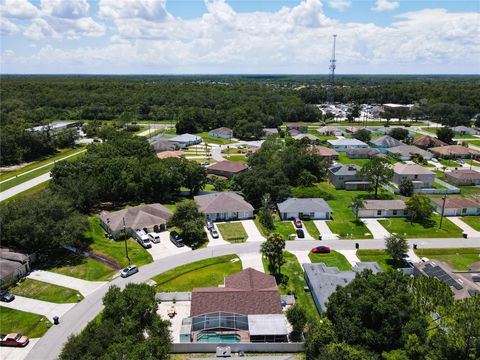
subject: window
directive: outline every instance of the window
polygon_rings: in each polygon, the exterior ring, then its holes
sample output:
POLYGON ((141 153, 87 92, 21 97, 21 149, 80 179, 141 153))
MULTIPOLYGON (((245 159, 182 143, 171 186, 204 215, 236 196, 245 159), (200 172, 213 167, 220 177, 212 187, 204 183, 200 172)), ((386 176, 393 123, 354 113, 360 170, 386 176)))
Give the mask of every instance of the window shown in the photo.
POLYGON ((378 216, 382 215, 382 210, 377 210, 377 214, 378 216))
POLYGON ((405 210, 403 211, 404 215, 408 215, 408 210, 405 210))
POLYGON ((418 175, 414 175, 414 179, 418 179, 418 175))
POLYGON ((393 210, 392 213, 393 215, 397 215, 397 210, 393 210))
POLYGON ((467 208, 462 208, 462 214, 465 214, 467 212, 467 208))

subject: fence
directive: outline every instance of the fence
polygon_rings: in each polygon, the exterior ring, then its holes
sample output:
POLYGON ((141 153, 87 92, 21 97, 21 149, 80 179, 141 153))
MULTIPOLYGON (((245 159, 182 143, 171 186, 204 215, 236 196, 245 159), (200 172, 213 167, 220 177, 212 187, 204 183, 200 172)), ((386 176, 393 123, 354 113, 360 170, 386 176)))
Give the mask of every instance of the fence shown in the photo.
POLYGON ((191 292, 164 292, 160 293, 156 293, 155 297, 156 297, 157 300, 164 301, 191 301, 191 292))
POLYGON ((293 353, 302 352, 304 349, 304 343, 227 343, 174 343, 171 347, 171 353, 215 353, 218 346, 230 346, 232 354, 242 351, 246 353, 250 352, 257 353, 293 353))

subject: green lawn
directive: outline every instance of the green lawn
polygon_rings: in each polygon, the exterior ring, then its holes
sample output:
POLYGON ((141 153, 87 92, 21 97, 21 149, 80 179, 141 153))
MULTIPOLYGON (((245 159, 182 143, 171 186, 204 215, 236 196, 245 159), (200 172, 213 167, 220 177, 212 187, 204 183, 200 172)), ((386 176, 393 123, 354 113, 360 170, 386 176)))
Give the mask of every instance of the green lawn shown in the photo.
POLYGON ((31 338, 37 338, 42 336, 52 324, 47 319, 40 315, 35 314, 12 309, 0 306, 0 333, 4 334, 11 333, 20 333, 31 338))
POLYGON ((370 160, 368 159, 352 159, 347 157, 345 152, 339 152, 339 158, 338 162, 342 164, 354 164, 362 167, 363 166, 370 160))
POLYGON ((309 253, 309 257, 312 263, 325 263, 329 267, 337 267, 340 271, 347 270, 351 270, 351 265, 343 255, 335 251, 331 251, 330 253, 326 254, 313 253, 309 253))
POLYGON ((462 230, 448 219, 444 217, 442 225, 442 229, 439 229, 440 216, 437 214, 433 214, 431 223, 425 224, 415 223, 411 224, 408 218, 393 218, 385 220, 378 220, 384 226, 388 232, 392 233, 403 234, 408 238, 458 238, 462 237, 462 230))
POLYGON ((438 249, 430 249, 418 249, 414 252, 420 257, 426 257, 430 259, 436 259, 447 263, 453 267, 456 270, 462 271, 463 270, 468 270, 469 266, 476 262, 480 262, 480 248, 460 248, 438 249))
POLYGON ((293 225, 291 221, 281 221, 276 213, 274 216, 274 225, 275 229, 273 230, 266 229, 259 220, 257 216, 254 221, 257 227, 263 236, 266 237, 274 233, 278 233, 283 236, 287 240, 293 240, 294 236, 296 232, 293 225))
POLYGON ((235 156, 231 156, 225 157, 230 161, 241 161, 246 162, 247 160, 246 156, 242 155, 233 155, 235 156))
POLYGON ((469 144, 471 144, 476 146, 480 146, 480 140, 470 140, 466 142, 469 144))
POLYGON ((306 220, 302 221, 302 222, 307 231, 314 239, 318 239, 320 233, 319 231, 312 220, 304 221, 306 220))
POLYGON ((393 259, 383 250, 357 250, 356 254, 359 259, 363 262, 377 262, 382 269, 386 271, 394 269, 393 259))
MULTIPOLYGON (((455 196, 468 196, 473 194, 477 195, 480 194, 480 187, 474 186, 461 186, 451 183, 447 180, 445 178, 443 171, 434 171, 436 175, 436 178, 448 183, 460 189, 462 193, 455 196)), ((434 194, 436 195, 431 195, 431 197, 439 197, 444 195, 434 194)))
POLYGON ((126 258, 124 241, 117 241, 109 239, 104 236, 104 231, 100 224, 98 217, 91 217, 89 220, 89 224, 90 230, 85 235, 85 237, 91 240, 91 248, 93 252, 99 255, 115 262, 121 267, 127 266, 129 263, 141 266, 149 263, 153 261, 152 257, 148 251, 147 251, 133 239, 128 239, 127 242, 128 254, 130 261, 126 258))
POLYGON ((462 217, 461 220, 473 228, 478 231, 480 231, 480 216, 464 216, 466 217, 462 217))
POLYGON ((240 243, 245 242, 248 236, 241 222, 226 222, 228 223, 217 224, 218 229, 220 232, 224 240, 233 243, 240 243))
POLYGON ((461 165, 455 161, 447 159, 440 159, 439 161, 443 166, 450 167, 458 167, 461 165))
POLYGON ((78 291, 68 288, 39 281, 27 278, 25 278, 13 287, 9 289, 10 292, 16 295, 56 303, 73 303, 82 300, 83 296, 78 291))
MULTIPOLYGON (((283 257, 284 262, 282 266, 282 275, 287 279, 285 283, 278 286, 282 295, 290 294, 295 296, 297 304, 304 308, 309 318, 313 320, 319 320, 319 315, 310 292, 305 292, 304 288, 306 285, 303 270, 296 257, 296 256, 289 252, 285 251, 283 257)), ((268 260, 262 257, 265 273, 268 273, 268 260)))
POLYGON ((215 287, 224 283, 224 277, 242 271, 242 265, 241 260, 235 255, 228 255, 226 256, 216 257, 192 263, 178 267, 158 275, 152 278, 157 284, 155 287, 157 291, 168 292, 175 292, 190 291, 194 288, 203 287, 215 287))
POLYGON ((211 143, 225 145, 234 143, 233 142, 233 141, 225 139, 214 137, 209 136, 208 133, 209 132, 204 132, 200 133, 194 134, 200 137, 207 143, 211 143))

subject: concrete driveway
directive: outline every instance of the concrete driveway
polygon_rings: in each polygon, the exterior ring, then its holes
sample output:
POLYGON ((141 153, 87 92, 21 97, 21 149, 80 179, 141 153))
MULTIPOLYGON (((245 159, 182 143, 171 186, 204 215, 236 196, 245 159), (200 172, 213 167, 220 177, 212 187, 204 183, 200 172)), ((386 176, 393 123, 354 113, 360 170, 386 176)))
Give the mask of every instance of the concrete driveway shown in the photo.
POLYGON ((264 272, 264 270, 261 253, 257 252, 253 252, 249 253, 242 253, 238 254, 238 255, 242 262, 242 267, 243 269, 252 268, 258 271, 263 272, 264 272))
POLYGON ((295 255, 297 257, 298 261, 301 265, 305 263, 311 263, 311 261, 308 255, 309 255, 310 251, 291 251, 291 253, 295 255))
POLYGON ((357 256, 356 254, 356 250, 336 250, 336 251, 344 256, 350 264, 352 266, 356 265, 357 262, 360 262, 360 260, 357 256))
POLYGON ((454 216, 456 217, 448 217, 449 220, 462 229, 464 233, 466 233, 468 237, 480 237, 480 232, 477 231, 467 224, 460 219, 462 218, 454 216))
POLYGON ((168 257, 174 255, 193 251, 189 247, 185 246, 180 248, 175 246, 170 240, 169 233, 168 231, 164 231, 160 233, 160 243, 152 243, 152 248, 146 250, 151 254, 154 261, 168 257))
POLYGON ((372 234, 374 239, 384 239, 389 236, 390 236, 390 233, 377 221, 380 219, 361 219, 362 221, 370 231, 372 234))
POLYGON ((69 288, 79 291, 83 296, 87 296, 94 292, 107 282, 103 282, 89 281, 68 276, 59 274, 52 272, 40 270, 36 270, 32 272, 26 277, 31 279, 69 288))
POLYGON ((207 228, 208 227, 204 227, 204 229, 207 234, 207 235, 209 242, 207 246, 208 247, 223 245, 227 245, 230 244, 230 243, 224 240, 215 223, 214 226, 217 231, 219 236, 217 239, 213 238, 210 232, 207 228))
POLYGON ((1 359, 6 360, 21 360, 25 359, 28 354, 39 340, 39 338, 30 339, 29 343, 26 347, 20 348, 8 347, 4 347, 0 348, 0 355, 1 359))
POLYGON ((337 235, 333 233, 330 229, 327 224, 327 220, 312 220, 319 231, 322 237, 322 240, 328 240, 337 239, 337 235))
POLYGON ((248 220, 244 220, 240 221, 242 224, 247 234, 247 242, 262 242, 266 240, 262 235, 256 225, 254 221, 255 220, 250 219, 248 220))
POLYGON ((1 307, 2 306, 13 309, 32 313, 45 316, 52 322, 55 315, 60 317, 74 307, 77 303, 60 304, 37 300, 16 295, 14 300, 10 302, 6 303, 2 303, 1 307))

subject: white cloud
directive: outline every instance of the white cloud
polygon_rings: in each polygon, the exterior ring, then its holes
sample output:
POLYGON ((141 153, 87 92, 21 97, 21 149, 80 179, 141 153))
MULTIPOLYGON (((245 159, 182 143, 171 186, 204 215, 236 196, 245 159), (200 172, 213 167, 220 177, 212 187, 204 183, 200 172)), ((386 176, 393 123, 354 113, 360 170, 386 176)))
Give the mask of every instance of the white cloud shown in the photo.
POLYGON ((351 6, 351 0, 330 0, 329 2, 329 6, 338 10, 344 10, 349 7, 351 6))
POLYGON ((19 27, 15 24, 9 20, 5 18, 0 17, 0 35, 4 36, 6 35, 10 35, 18 32, 19 31, 19 27))
POLYGON ((399 7, 400 3, 398 1, 380 0, 376 0, 375 6, 371 9, 378 12, 387 11, 393 10, 399 7))
POLYGON ((87 16, 88 12, 90 6, 86 0, 41 0, 42 12, 46 14, 54 17, 70 19, 77 19, 82 18, 87 16))
POLYGON ((9 18, 26 19, 30 19, 36 17, 38 13, 38 9, 27 0, 0 0, 0 14, 5 17, 9 18))
POLYGON ((152 21, 158 21, 163 20, 169 16, 169 15, 165 8, 165 0, 100 0, 99 7, 99 16, 112 19, 128 19, 137 18, 152 21))
POLYGON ((34 40, 40 40, 48 38, 59 38, 60 36, 47 21, 41 18, 38 18, 33 20, 31 24, 25 29, 24 34, 27 38, 34 40))

